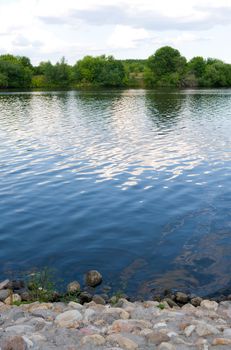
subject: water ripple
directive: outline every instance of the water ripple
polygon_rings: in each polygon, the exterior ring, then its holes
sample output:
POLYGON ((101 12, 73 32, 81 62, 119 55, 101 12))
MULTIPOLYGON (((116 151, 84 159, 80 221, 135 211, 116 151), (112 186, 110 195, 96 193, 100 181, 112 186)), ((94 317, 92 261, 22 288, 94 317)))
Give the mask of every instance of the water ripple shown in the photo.
POLYGON ((170 92, 135 90, 124 91, 4 93, 0 94, 0 175, 1 179, 0 198, 1 219, 0 224, 0 275, 9 270, 26 270, 34 266, 52 265, 56 267, 62 277, 77 279, 76 274, 83 274, 87 268, 99 268, 108 279, 112 278, 115 290, 126 281, 128 292, 148 295, 154 289, 169 286, 187 288, 206 293, 229 283, 229 271, 224 265, 231 248, 226 244, 230 230, 230 214, 231 180, 230 176, 231 160, 231 90, 189 90, 178 92, 170 92))

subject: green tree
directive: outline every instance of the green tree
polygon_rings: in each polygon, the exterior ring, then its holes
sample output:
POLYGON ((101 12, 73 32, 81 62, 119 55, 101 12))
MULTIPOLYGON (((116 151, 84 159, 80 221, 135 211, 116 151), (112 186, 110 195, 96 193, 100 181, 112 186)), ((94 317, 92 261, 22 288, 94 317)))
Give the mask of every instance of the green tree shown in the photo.
POLYGON ((174 86, 178 87, 181 86, 186 67, 186 59, 181 55, 179 51, 169 46, 165 46, 157 50, 154 55, 149 57, 147 63, 147 68, 145 74, 145 79, 148 85, 161 86, 174 86))
POLYGON ((107 56, 103 55, 98 57, 86 56, 77 62, 73 68, 74 74, 74 78, 77 84, 83 85, 88 86, 86 85, 103 86, 108 86, 115 87, 124 86, 126 78, 125 70, 123 64, 119 61, 114 59, 113 56, 107 56))
MULTIPOLYGON (((25 88, 30 87, 31 83, 32 75, 32 69, 26 65, 24 65, 24 62, 20 56, 15 56, 7 54, 8 55, 1 55, 0 58, 0 67, 1 81, 4 81, 0 84, 6 84, 7 82, 7 87, 12 88, 21 88, 19 87, 25 88)), ((29 63, 29 58, 28 61, 29 63)))

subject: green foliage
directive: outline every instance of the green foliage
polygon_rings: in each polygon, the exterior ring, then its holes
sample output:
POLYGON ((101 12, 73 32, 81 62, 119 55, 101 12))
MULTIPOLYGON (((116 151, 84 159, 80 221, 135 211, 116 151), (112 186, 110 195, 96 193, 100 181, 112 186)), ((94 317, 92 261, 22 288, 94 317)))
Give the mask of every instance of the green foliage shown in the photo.
POLYGON ((107 57, 103 55, 103 56, 94 57, 90 56, 86 56, 81 60, 77 62, 73 68, 74 74, 74 79, 78 85, 87 86, 91 85, 105 87, 119 87, 125 85, 126 78, 125 74, 125 70, 123 65, 120 61, 116 60, 111 56, 107 57))
POLYGON ((168 46, 166 46, 157 50, 154 55, 149 57, 147 63, 148 69, 146 70, 145 79, 148 86, 169 87, 175 86, 176 87, 180 87, 182 84, 183 77, 186 67, 186 59, 181 55, 179 51, 175 49, 168 46))
POLYGON ((48 302, 52 300, 54 295, 55 287, 53 272, 53 271, 48 268, 44 268, 43 270, 36 272, 30 274, 27 283, 31 300, 33 301, 48 302))
POLYGON ((199 57, 195 57, 189 61, 187 67, 187 71, 191 73, 192 74, 194 74, 196 78, 199 78, 204 74, 206 66, 206 61, 202 58, 204 57, 197 56, 199 57))
POLYGON ((158 308, 162 310, 165 309, 165 305, 161 303, 158 305, 157 306, 158 308))
POLYGON ((31 83, 32 75, 32 67, 28 58, 25 57, 15 56, 7 54, 8 55, 0 55, 0 87, 6 88, 26 88, 30 87, 31 83))
POLYGON ((71 69, 66 62, 64 56, 61 60, 54 65, 49 61, 45 62, 41 62, 39 66, 35 70, 37 79, 36 77, 35 81, 33 78, 33 87, 68 87, 70 83, 71 69), (40 77, 43 76, 43 79, 40 77))
POLYGON ((170 88, 201 87, 231 87, 231 65, 216 59, 212 58, 205 59, 199 56, 192 58, 188 63, 179 51, 169 46, 166 46, 159 49, 146 60, 136 59, 117 60, 112 56, 86 56, 80 60, 73 66, 68 65, 64 57, 58 62, 53 65, 50 61, 42 62, 37 66, 33 67, 29 58, 22 56, 17 56, 6 54, 0 56, 0 88, 4 89, 11 88, 61 88, 102 87, 142 87, 153 88, 166 87, 170 88))
POLYGON ((210 87, 227 87, 231 85, 231 65, 225 64, 221 61, 217 60, 213 60, 213 62, 211 62, 211 60, 212 59, 208 60, 205 69, 205 71, 201 78, 201 86, 210 87))

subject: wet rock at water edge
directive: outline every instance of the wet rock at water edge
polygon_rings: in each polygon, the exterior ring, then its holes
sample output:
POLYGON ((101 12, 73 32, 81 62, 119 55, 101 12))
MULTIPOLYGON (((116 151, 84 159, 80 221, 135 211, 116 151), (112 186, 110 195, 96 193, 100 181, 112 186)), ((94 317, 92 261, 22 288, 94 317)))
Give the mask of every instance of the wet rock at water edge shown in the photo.
POLYGON ((17 302, 19 303, 21 302, 21 298, 20 295, 16 294, 13 294, 11 295, 5 299, 4 303, 8 305, 12 305, 17 302))
POLYGON ((9 288, 9 283, 10 283, 9 279, 7 279, 1 282, 0 283, 0 290, 9 288))
POLYGON ((91 294, 86 291, 83 292, 82 291, 78 297, 80 301, 81 304, 87 303, 91 301, 92 301, 93 297, 91 294))
POLYGON ((21 289, 17 290, 17 294, 20 295, 22 301, 31 301, 31 297, 27 289, 23 288, 25 289, 21 289))
POLYGON ((97 304, 105 305, 106 303, 105 299, 100 295, 94 295, 92 300, 97 304))
POLYGON ((22 280, 13 280, 9 282, 8 287, 10 289, 14 291, 14 290, 18 290, 26 288, 25 287, 25 282, 22 280))
POLYGON ((10 295, 10 290, 8 289, 4 289, 0 290, 0 301, 1 301, 5 302, 3 301, 8 298, 10 295))
POLYGON ((180 303, 181 304, 186 304, 188 302, 189 298, 187 294, 180 292, 176 292, 175 297, 176 302, 180 303))
POLYGON ((167 302, 167 304, 171 307, 177 307, 178 306, 171 298, 167 298, 167 296, 163 301, 167 302))
POLYGON ((85 282, 88 286, 95 287, 99 285, 100 283, 101 285, 102 279, 102 275, 96 270, 90 270, 92 271, 88 271, 85 276, 85 282))
POLYGON ((196 307, 200 306, 201 303, 203 299, 199 297, 193 297, 191 300, 191 304, 196 307))
POLYGON ((74 281, 70 282, 67 286, 67 292, 71 293, 75 293, 80 291, 81 289, 80 283, 77 281, 74 281))

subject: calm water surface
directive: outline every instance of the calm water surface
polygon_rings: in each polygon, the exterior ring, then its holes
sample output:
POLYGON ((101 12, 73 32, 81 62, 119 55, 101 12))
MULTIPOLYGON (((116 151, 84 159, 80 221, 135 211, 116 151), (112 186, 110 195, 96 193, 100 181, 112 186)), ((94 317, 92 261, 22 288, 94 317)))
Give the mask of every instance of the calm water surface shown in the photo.
POLYGON ((189 289, 203 295, 231 285, 230 267, 231 245, 231 90, 213 90, 185 91, 168 93, 138 90, 89 92, 0 93, 0 277, 3 278, 11 272, 27 271, 32 267, 52 266, 56 268, 58 276, 66 280, 79 279, 89 268, 100 269, 106 280, 115 290, 124 289, 131 294, 147 296, 162 288, 189 289))

